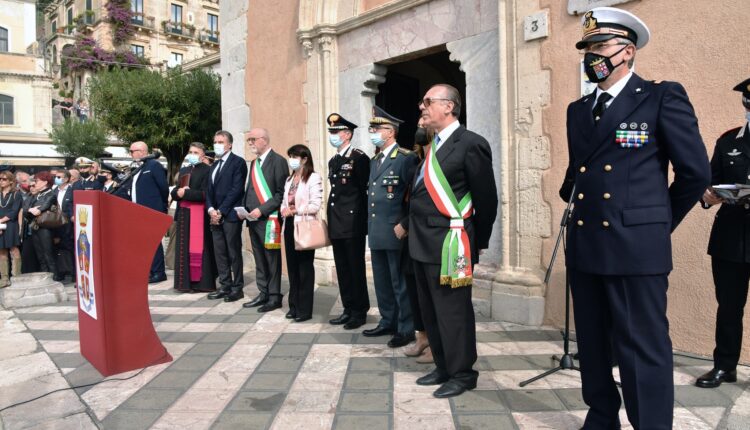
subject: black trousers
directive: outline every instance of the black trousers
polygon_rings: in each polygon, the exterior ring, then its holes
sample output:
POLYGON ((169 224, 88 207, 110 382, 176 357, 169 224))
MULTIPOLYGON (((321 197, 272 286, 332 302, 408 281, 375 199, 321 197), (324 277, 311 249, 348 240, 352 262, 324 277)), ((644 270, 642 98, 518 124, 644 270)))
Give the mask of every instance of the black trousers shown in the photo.
POLYGON ((439 285, 440 265, 414 261, 414 267, 422 318, 438 372, 463 386, 472 387, 476 384, 478 372, 472 369, 477 358, 475 317, 471 299, 472 287, 453 288, 439 285))
POLYGON ((241 230, 242 226, 241 222, 224 222, 218 225, 210 225, 220 288, 225 291, 234 290, 241 290, 244 286, 242 252, 241 230))
POLYGON ((611 356, 613 352, 619 364, 621 385, 628 419, 636 429, 672 429, 674 394, 672 345, 669 335, 668 321, 666 316, 668 283, 666 274, 645 276, 610 276, 591 274, 569 269, 570 276, 584 402, 590 407, 583 429, 619 428, 619 412, 621 401, 612 373, 611 356))
POLYGON ((744 307, 746 303, 748 292, 748 284, 750 280, 750 263, 738 263, 712 257, 712 268, 716 297, 718 304, 715 333, 714 363, 716 368, 728 371, 735 370, 740 356, 742 343, 744 307))
POLYGON ((365 264, 365 236, 331 240, 333 251, 339 289, 344 310, 351 318, 364 319, 370 307, 367 286, 365 264))
POLYGON ((57 274, 55 257, 53 248, 52 233, 51 229, 41 228, 37 230, 32 230, 31 239, 40 268, 42 272, 49 272, 55 274, 57 274))
POLYGON ((404 274, 407 291, 412 311, 412 316, 414 329, 418 331, 426 331, 422 320, 421 311, 418 297, 418 293, 415 274, 414 271, 414 263, 409 254, 408 242, 408 238, 402 241, 403 245, 401 253, 401 269, 404 274))
POLYGON ((286 261, 290 286, 288 299, 290 310, 295 316, 300 317, 311 316, 313 311, 314 289, 315 274, 313 261, 314 263, 315 250, 297 251, 295 249, 293 217, 288 217, 284 219, 284 238, 286 261))
POLYGON ((267 249, 264 247, 266 224, 266 220, 250 223, 249 231, 254 259, 256 267, 256 283, 260 293, 266 295, 270 301, 281 302, 282 298, 281 289, 281 253, 280 249, 267 249))

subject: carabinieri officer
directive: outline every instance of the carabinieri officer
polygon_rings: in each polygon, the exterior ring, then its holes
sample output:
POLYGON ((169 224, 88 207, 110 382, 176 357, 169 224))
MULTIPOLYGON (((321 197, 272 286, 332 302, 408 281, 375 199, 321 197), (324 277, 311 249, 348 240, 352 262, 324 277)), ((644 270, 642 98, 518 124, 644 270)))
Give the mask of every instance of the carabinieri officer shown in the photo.
POLYGON ((370 306, 366 282, 365 253, 367 230, 367 189, 370 170, 370 159, 364 152, 352 146, 353 130, 358 127, 335 112, 327 117, 329 143, 337 150, 337 154, 328 161, 329 182, 331 187, 327 205, 328 232, 332 245, 339 289, 344 310, 341 315, 329 321, 333 325, 343 325, 345 329, 349 330, 361 327, 364 323, 370 306))
POLYGON ((637 51, 647 44, 650 33, 643 21, 629 12, 615 8, 602 7, 590 10, 583 17, 583 37, 575 47, 584 50, 584 69, 590 80, 598 84, 597 91, 570 104, 567 111, 569 164, 560 193, 562 200, 573 199, 575 206, 570 219, 566 260, 572 291, 584 400, 590 408, 583 429, 619 428, 620 396, 612 374, 612 350, 619 364, 622 389, 628 419, 636 429, 672 429, 674 395, 672 349, 666 312, 668 275, 672 268, 671 233, 700 198, 710 181, 708 159, 692 106, 683 87, 679 83, 645 81, 631 70, 637 51), (675 179, 669 185, 667 168, 672 163, 675 179))
MULTIPOLYGON (((746 303, 750 278, 750 203, 728 204, 714 194, 710 188, 703 195, 703 207, 708 208, 713 205, 723 203, 715 218, 707 251, 712 257, 712 268, 716 297, 718 304, 715 333, 714 368, 697 379, 696 386, 706 388, 716 388, 723 382, 735 382, 737 378, 736 366, 739 360, 742 342, 744 305, 746 303)), ((734 90, 742 93, 742 103, 745 109, 745 124, 724 133, 717 141, 711 163, 712 185, 723 184, 750 184, 750 100, 750 78, 734 87, 734 90)))

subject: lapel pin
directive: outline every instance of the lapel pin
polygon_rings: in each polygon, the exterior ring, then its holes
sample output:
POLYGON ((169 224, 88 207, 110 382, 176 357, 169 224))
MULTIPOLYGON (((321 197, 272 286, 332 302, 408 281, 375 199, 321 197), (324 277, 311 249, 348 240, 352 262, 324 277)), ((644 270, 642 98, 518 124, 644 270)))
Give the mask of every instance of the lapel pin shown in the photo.
POLYGON ((644 131, 648 129, 648 124, 646 123, 641 123, 640 125, 640 129, 644 131))
POLYGON ((627 129, 628 126, 626 122, 625 124, 624 122, 619 125, 619 128, 623 130, 627 129))
POLYGON ((632 130, 636 130, 638 126, 638 124, 634 122, 631 122, 630 125, 630 129, 632 130))
POLYGON ((640 88, 636 88, 635 92, 638 93, 639 93, 643 90, 640 88))

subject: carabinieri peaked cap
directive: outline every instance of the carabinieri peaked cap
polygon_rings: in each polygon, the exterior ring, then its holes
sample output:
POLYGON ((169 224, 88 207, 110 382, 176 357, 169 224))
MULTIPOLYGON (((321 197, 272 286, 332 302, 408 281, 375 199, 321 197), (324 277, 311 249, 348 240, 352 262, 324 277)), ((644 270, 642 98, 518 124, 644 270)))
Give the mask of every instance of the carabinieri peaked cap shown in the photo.
POLYGON ((622 37, 631 40, 635 45, 637 49, 641 49, 648 43, 650 36, 650 31, 644 22, 632 13, 618 8, 606 7, 598 7, 590 10, 584 14, 582 19, 583 35, 582 39, 576 43, 576 49, 583 49, 589 44, 605 41, 617 37, 622 37))
POLYGON ((396 118, 389 114, 381 108, 375 105, 373 108, 373 116, 370 121, 370 125, 387 124, 393 125, 397 127, 405 121, 396 118))
POLYGON ((94 161, 86 157, 78 157, 77 159, 76 157, 74 164, 79 167, 88 167, 93 165, 94 161))
POLYGON ((332 113, 327 117, 328 131, 334 131, 345 130, 347 129, 352 131, 358 127, 357 125, 347 120, 337 113, 332 113))

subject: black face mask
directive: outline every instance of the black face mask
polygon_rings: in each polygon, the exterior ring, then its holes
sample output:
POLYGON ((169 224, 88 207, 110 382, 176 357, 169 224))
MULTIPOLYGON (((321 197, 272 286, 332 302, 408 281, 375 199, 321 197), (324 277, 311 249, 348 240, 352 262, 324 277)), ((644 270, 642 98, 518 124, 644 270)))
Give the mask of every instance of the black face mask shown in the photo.
POLYGON ((90 172, 80 172, 80 176, 85 179, 86 179, 90 176, 90 172))
POLYGON ((605 81, 615 69, 624 63, 624 60, 615 66, 611 63, 611 58, 617 55, 625 49, 628 45, 624 45, 620 50, 609 56, 605 56, 589 52, 584 55, 584 70, 589 80, 593 83, 599 83, 605 81))
POLYGON ((420 146, 424 146, 428 144, 429 142, 426 129, 419 127, 418 127, 416 131, 414 139, 415 139, 415 143, 420 146))
POLYGON ((107 177, 103 175, 98 175, 96 179, 99 182, 103 184, 106 183, 107 179, 107 177))

